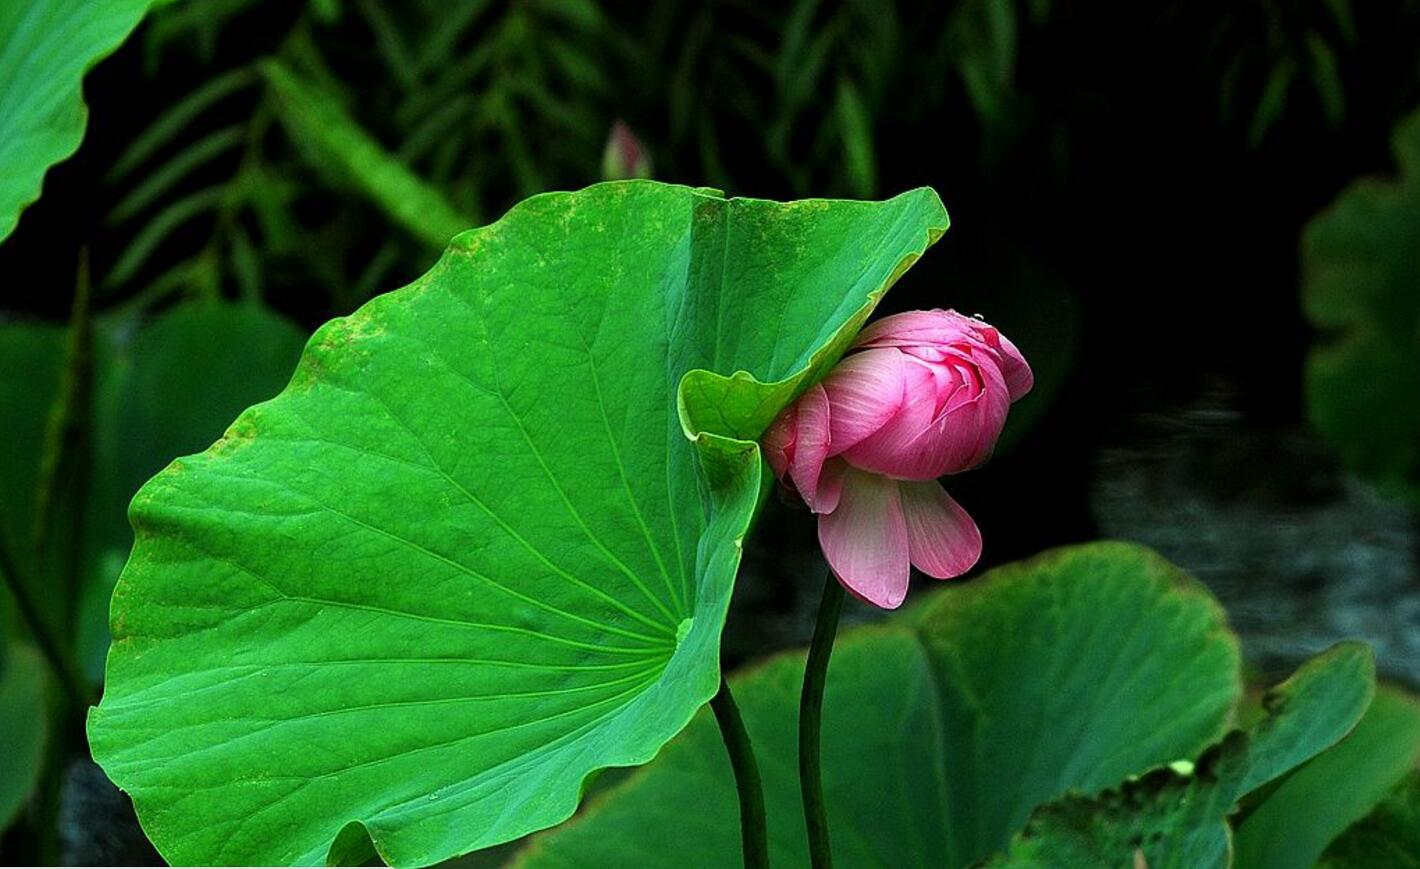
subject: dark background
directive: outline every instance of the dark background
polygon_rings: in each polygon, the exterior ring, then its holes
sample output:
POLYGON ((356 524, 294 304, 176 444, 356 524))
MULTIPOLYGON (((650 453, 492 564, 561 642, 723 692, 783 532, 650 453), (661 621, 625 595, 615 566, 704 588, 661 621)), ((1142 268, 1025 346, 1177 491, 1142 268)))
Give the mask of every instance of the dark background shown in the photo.
MULTIPOLYGON (((1391 130, 1420 104, 1420 5, 1410 0, 1084 3, 1052 2, 755 3, 479 3, 214 0, 163 7, 85 82, 91 122, 80 153, 48 174, 44 195, 0 249, 0 318, 62 322, 69 316, 81 249, 89 252, 97 310, 148 319, 194 298, 242 298, 265 305, 307 330, 421 274, 438 254, 394 223, 361 178, 330 169, 283 123, 258 66, 272 56, 314 83, 357 124, 474 222, 485 222, 538 190, 576 188, 603 178, 603 146, 614 121, 625 121, 650 157, 652 177, 760 197, 883 196, 930 184, 946 203, 954 226, 887 299, 885 311, 946 306, 984 315, 1021 345, 1041 384, 1020 406, 994 463, 949 485, 984 529, 986 568, 1065 543, 1113 535, 1142 540, 1207 580, 1224 600, 1257 667, 1277 670, 1344 635, 1370 639, 1388 676, 1420 685, 1420 532, 1413 511, 1345 471, 1335 449, 1309 426, 1303 377, 1309 349, 1327 340, 1302 315, 1298 246, 1303 227, 1359 175, 1392 175, 1391 130), (143 208, 116 218, 124 199, 213 133, 232 129, 238 145, 186 171, 143 208), (232 70, 250 70, 250 80, 174 128, 163 113, 232 70), (224 204, 155 231, 166 209, 203 190, 224 190, 224 204), (114 174, 136 142, 158 130, 162 141, 136 168, 114 174), (175 266, 200 262, 200 277, 163 281, 175 266)), ((734 661, 805 640, 822 573, 806 516, 772 505, 749 552, 726 648, 734 661)), ((117 806, 111 844, 93 843, 95 821, 68 837, 66 854, 79 860, 141 859, 117 806)), ((103 807, 102 777, 77 769, 69 802, 103 807)))

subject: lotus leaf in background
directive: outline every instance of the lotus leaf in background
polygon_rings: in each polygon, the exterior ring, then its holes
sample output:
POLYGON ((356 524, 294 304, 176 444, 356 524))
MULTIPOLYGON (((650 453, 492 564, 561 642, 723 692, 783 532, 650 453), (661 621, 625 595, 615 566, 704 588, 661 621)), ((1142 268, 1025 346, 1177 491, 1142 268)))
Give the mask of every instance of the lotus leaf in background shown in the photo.
POLYGON ((1328 849, 1318 865, 1319 869, 1370 869, 1420 866, 1420 771, 1413 771, 1383 799, 1373 811, 1352 827, 1328 849))
POLYGON ((54 164, 72 156, 82 141, 88 113, 81 92, 84 73, 116 48, 140 22, 151 0, 8 0, 0 5, 0 242, 12 232, 23 209, 39 198, 45 172, 54 164))
POLYGON ((1420 760, 1420 700, 1398 688, 1381 686, 1362 719, 1344 740, 1292 772, 1255 805, 1245 807, 1235 835, 1235 864, 1242 869, 1306 869, 1315 865, 1328 843, 1369 812, 1420 760))
POLYGON ((1071 794, 1040 807, 1014 837, 1006 853, 986 864, 992 869, 1053 869, 1089 865, 1124 865, 1129 861, 1158 869, 1225 869, 1233 864, 1232 830, 1227 821, 1238 801, 1341 740, 1363 715, 1374 694, 1374 661, 1369 649, 1358 642, 1339 645, 1305 663, 1292 677, 1268 693, 1264 701, 1265 714, 1247 729, 1234 731, 1196 761, 1162 767, 1100 795, 1071 794))
MULTIPOLYGON (((175 458, 206 447, 242 408, 275 394, 285 383, 304 343, 304 333, 282 317, 256 305, 196 302, 182 304, 156 317, 107 317, 96 324, 93 359, 94 399, 87 413, 93 431, 85 460, 87 497, 81 539, 73 547, 81 557, 78 601, 42 596, 39 603, 66 610, 45 612, 58 626, 73 620, 81 667, 97 684, 108 644, 107 613, 109 595, 132 540, 125 508, 143 481, 175 458)), ((0 406, 7 408, 6 453, 0 464, 0 545, 30 582, 40 582, 33 559, 35 523, 51 409, 65 372, 65 329, 40 323, 0 323, 0 369, 16 375, 0 379, 0 406)), ((0 591, 0 613, 6 595, 0 591)))
MULTIPOLYGON (((1144 842, 1148 866, 1174 865, 1174 858, 1205 858, 1180 865, 1213 865, 1228 845, 1224 820, 1239 795, 1256 790, 1347 734, 1370 702, 1374 675, 1368 650, 1345 644, 1311 661, 1272 694, 1269 717, 1223 738, 1241 697, 1237 644, 1218 606, 1201 586, 1141 546, 1103 542, 1058 550, 937 592, 886 624, 858 629, 843 636, 830 667, 824 722, 824 771, 835 857, 843 866, 968 866, 1010 847, 990 865, 1028 867, 1132 864, 1136 842, 1144 842)), ((640 866, 713 867, 736 864, 735 789, 710 715, 704 712, 653 763, 589 802, 582 814, 565 825, 532 838, 511 864, 522 869, 640 866)), ((794 721, 804 656, 792 652, 731 680, 763 766, 772 858, 775 865, 802 866, 807 860, 798 791, 794 721)), ((1366 757, 1400 763, 1378 747, 1366 757)))
POLYGON ((1398 125, 1391 145, 1401 173, 1394 179, 1367 178, 1354 183, 1308 225, 1302 237, 1303 305, 1313 324, 1324 333, 1322 342, 1312 350, 1307 369, 1307 403, 1312 422, 1339 451, 1347 466, 1385 491, 1420 505, 1420 391, 1420 258, 1414 254, 1420 247, 1420 111, 1398 125))
POLYGON ((886 290, 946 228, 946 214, 933 191, 920 189, 883 202, 728 200, 704 190, 633 180, 529 198, 492 226, 460 235, 428 275, 318 330, 284 393, 245 412, 207 453, 175 463, 140 490, 131 509, 138 540, 115 594, 106 692, 88 727, 94 756, 133 799, 148 834, 173 863, 309 863, 374 856, 399 866, 428 864, 552 825, 573 813, 587 777, 601 768, 645 763, 714 695, 719 683, 718 643, 742 543, 763 488, 756 439, 777 412, 836 360, 886 290))
MULTIPOLYGON (((1003 848, 1035 807, 1070 790, 1100 791, 1150 767, 1195 756, 1225 732, 1241 692, 1238 647, 1221 610, 1200 585, 1140 546, 1106 543, 1058 550, 933 594, 884 625, 851 631, 842 637, 831 661, 824 710, 824 783, 835 857, 842 866, 967 866, 1003 848)), ((520 868, 733 866, 737 849, 735 788, 708 711, 649 766, 591 803, 578 819, 535 838, 515 863, 520 868)), ((796 767, 796 714, 804 655, 791 652, 739 676, 732 684, 762 765, 773 863, 786 866, 808 865, 796 767)))

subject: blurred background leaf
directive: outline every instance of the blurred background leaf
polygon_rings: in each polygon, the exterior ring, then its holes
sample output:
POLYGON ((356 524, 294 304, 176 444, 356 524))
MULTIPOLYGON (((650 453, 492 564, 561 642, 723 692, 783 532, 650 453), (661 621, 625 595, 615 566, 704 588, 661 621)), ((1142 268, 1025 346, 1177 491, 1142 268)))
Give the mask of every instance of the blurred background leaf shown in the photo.
POLYGON ((330 174, 335 183, 368 196, 390 219, 433 250, 441 250, 455 234, 474 225, 473 219, 459 215, 437 190, 423 183, 339 110, 338 103, 273 60, 263 66, 263 74, 275 93, 277 112, 292 138, 304 150, 314 165, 330 174))
POLYGON ((1330 847, 1318 865, 1321 869, 1379 869, 1383 867, 1404 867, 1420 865, 1420 771, 1414 771, 1388 793, 1380 805, 1330 847))
POLYGON ((214 442, 244 408, 275 395, 287 383, 306 339, 305 333, 281 316, 253 304, 197 301, 174 308, 151 320, 120 318, 103 324, 94 400, 95 446, 81 548, 84 580, 77 602, 77 644, 80 666, 96 684, 100 679, 108 645, 108 600, 133 540, 126 507, 140 485, 177 457, 199 452, 214 442))
POLYGON ((8 826, 38 782, 43 761, 46 737, 47 703, 45 694, 47 678, 45 665, 39 654, 27 645, 13 642, 6 651, 0 666, 0 829, 8 826))
POLYGON ((1296 769, 1243 812, 1234 837, 1234 865, 1242 869, 1304 869, 1314 866, 1330 842, 1372 810, 1383 797, 1420 762, 1420 699, 1393 687, 1381 686, 1362 719, 1344 740, 1296 769))
POLYGON ((1307 393, 1311 420, 1340 452, 1347 464, 1382 488, 1420 503, 1420 374, 1420 188, 1420 115, 1417 111, 1397 128, 1392 145, 1401 174, 1395 180, 1363 179, 1348 187, 1328 209, 1310 223, 1302 239, 1303 278, 1302 299, 1309 318, 1324 334, 1308 360, 1307 393))

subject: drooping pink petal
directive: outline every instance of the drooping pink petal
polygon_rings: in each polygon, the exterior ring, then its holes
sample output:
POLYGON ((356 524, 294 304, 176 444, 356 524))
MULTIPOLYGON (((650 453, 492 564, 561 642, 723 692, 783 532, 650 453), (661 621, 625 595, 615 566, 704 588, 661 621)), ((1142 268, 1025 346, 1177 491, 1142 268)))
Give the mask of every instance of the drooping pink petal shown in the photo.
POLYGON ((812 511, 821 514, 835 512, 840 501, 844 474, 849 467, 841 457, 832 457, 824 463, 819 479, 814 503, 811 507, 812 511))
POLYGON ((830 409, 828 397, 822 385, 814 385, 797 401, 796 436, 795 448, 789 464, 789 474, 799 494, 811 510, 815 509, 821 471, 829 452, 830 440, 830 409))
POLYGON ((877 431, 897 414, 908 394, 902 354, 894 349, 861 351, 847 356, 832 370, 822 384, 832 406, 832 454, 841 454, 877 431))
POLYGON ((843 475, 841 498, 835 511, 819 516, 818 530, 820 545, 833 572, 849 592, 869 603, 887 609, 899 608, 906 595, 910 574, 909 537, 896 481, 848 468, 843 475))
POLYGON ((902 482, 898 484, 903 515, 908 538, 911 563, 927 575, 940 579, 947 579, 959 576, 970 570, 980 557, 982 546, 981 535, 974 521, 936 480, 916 482, 902 482))

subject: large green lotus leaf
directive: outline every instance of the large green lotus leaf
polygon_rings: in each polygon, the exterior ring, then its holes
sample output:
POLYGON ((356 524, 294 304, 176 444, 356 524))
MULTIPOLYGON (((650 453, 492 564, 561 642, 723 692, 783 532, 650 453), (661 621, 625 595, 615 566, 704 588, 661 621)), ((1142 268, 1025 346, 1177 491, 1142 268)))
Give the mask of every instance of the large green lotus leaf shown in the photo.
POLYGON ((1188 768, 1164 767, 1096 796, 1070 794, 1037 809, 1006 851, 986 865, 993 869, 1069 869, 1073 867, 1145 865, 1153 869, 1225 869, 1233 851, 1227 820, 1239 800, 1335 744, 1355 726, 1371 702, 1374 686, 1374 660, 1368 648, 1359 643, 1341 644, 1311 660, 1264 698, 1264 715, 1246 730, 1234 731, 1188 768))
POLYGON ((0 3, 0 241, 14 230, 21 211, 40 196, 43 177, 49 167, 73 155, 82 141, 88 113, 81 94, 82 79, 88 69, 116 48, 141 20, 151 0, 5 0, 0 3))
POLYGON ((1307 397, 1311 421, 1336 446, 1347 465, 1384 489, 1420 503, 1420 403, 1413 398, 1420 393, 1420 259, 1413 254, 1420 246, 1420 115, 1417 111, 1399 126, 1392 145, 1402 173, 1396 180, 1364 179, 1353 184, 1307 226, 1302 238, 1303 304, 1312 322, 1330 337, 1312 351, 1307 368, 1307 397))
POLYGON ((133 539, 125 508, 141 484, 175 458, 203 449, 215 440, 242 409, 276 394, 287 383, 307 336, 291 322, 259 305, 195 302, 178 306, 143 324, 119 322, 102 324, 96 366, 94 455, 83 543, 86 578, 78 622, 79 658, 86 672, 98 682, 109 642, 107 619, 109 598, 133 539))
POLYGON ((1420 866, 1420 771, 1413 771, 1392 789, 1372 812, 1348 829, 1325 853, 1318 865, 1319 869, 1415 869, 1420 866))
MULTIPOLYGON (((1115 785, 1127 775, 1195 755, 1225 730, 1241 690, 1237 645, 1216 602, 1200 586, 1145 549, 1125 544, 1101 543, 1059 550, 939 592, 886 625, 845 633, 830 664, 824 715, 824 772, 835 860, 843 866, 966 866, 1003 847, 1035 806, 1070 790, 1094 791, 1115 785)), ((538 836, 515 864, 521 867, 715 867, 738 865, 739 845, 734 786, 712 718, 704 712, 653 764, 591 803, 573 822, 538 836)), ((772 858, 777 866, 807 865, 797 775, 795 732, 803 655, 786 655, 732 680, 764 777, 772 858)))
POLYGON ((47 732, 46 721, 45 687, 47 679, 45 665, 39 654, 27 645, 12 643, 4 652, 3 662, 0 666, 0 832, 8 825, 37 783, 42 765, 47 732))
POLYGON ((732 408, 724 416, 765 422, 843 347, 887 287, 947 226, 939 199, 925 188, 882 203, 729 199, 643 180, 527 199, 494 225, 463 234, 421 280, 322 327, 311 339, 289 387, 275 399, 247 410, 208 452, 176 462, 138 492, 130 511, 138 539, 114 596, 106 694, 89 721, 93 754, 133 798, 148 834, 173 863, 305 863, 356 857, 367 833, 381 857, 396 865, 421 865, 515 838, 570 816, 592 771, 648 761, 719 687, 718 640, 741 549, 761 488, 761 463, 752 428, 683 430, 675 407, 732 408), (709 397, 681 378, 692 370, 752 373, 709 397))
POLYGON ((1235 838, 1235 865, 1243 869, 1303 869, 1313 866, 1331 841, 1364 816, 1420 761, 1420 700, 1396 688, 1381 688, 1359 723, 1344 740, 1291 773, 1256 806, 1237 827, 1235 838))

